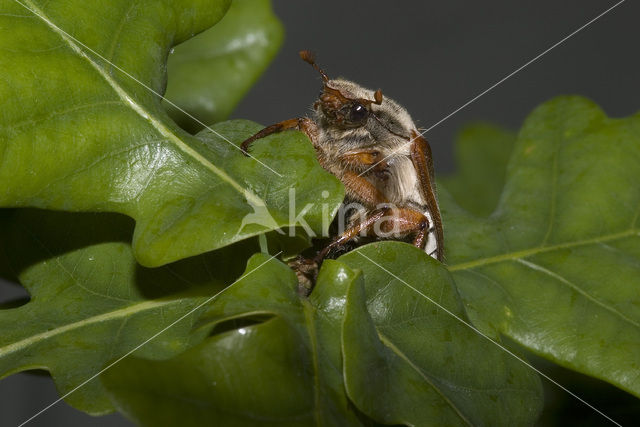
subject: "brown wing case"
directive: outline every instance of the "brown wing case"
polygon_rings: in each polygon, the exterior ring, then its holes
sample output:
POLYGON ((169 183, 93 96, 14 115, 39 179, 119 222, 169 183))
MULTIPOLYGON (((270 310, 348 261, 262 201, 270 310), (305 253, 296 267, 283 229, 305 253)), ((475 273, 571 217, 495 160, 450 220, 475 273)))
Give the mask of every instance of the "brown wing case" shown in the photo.
POLYGON ((443 261, 443 230, 441 217, 437 200, 435 186, 435 179, 432 156, 430 147, 427 141, 413 130, 412 135, 411 156, 412 162, 417 174, 422 195, 433 220, 433 230, 436 236, 437 248, 436 257, 439 261, 443 261))

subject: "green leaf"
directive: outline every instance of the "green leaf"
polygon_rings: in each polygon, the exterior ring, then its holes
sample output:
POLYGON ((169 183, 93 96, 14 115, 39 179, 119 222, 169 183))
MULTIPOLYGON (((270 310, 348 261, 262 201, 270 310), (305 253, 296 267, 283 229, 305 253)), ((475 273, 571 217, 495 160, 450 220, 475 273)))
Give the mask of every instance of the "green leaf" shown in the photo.
MULTIPOLYGON (((0 310, 0 378, 27 369, 45 369, 50 372, 60 393, 65 394, 95 375, 109 362, 124 355, 219 291, 241 273, 246 254, 256 250, 254 241, 236 245, 207 256, 196 257, 157 269, 147 269, 136 264, 130 245, 133 224, 129 218, 114 214, 76 214, 30 210, 18 210, 12 219, 4 219, 0 239, 21 282, 32 296, 30 302, 17 308, 0 310)), ((188 316, 137 350, 135 354, 154 359, 172 357, 205 337, 201 334, 193 334, 191 330, 196 313, 188 316)), ((64 399, 74 406, 92 414, 99 414, 111 411, 112 407, 99 381, 95 378, 64 399)))
POLYGON ((353 282, 348 292, 343 329, 343 340, 345 383, 348 395, 362 412, 385 424, 425 425, 533 425, 542 407, 541 385, 534 371, 465 324, 467 320, 450 275, 446 268, 415 247, 397 241, 365 246, 343 256, 338 260, 363 271, 364 283, 353 282), (439 307, 427 298, 439 303, 439 307))
MULTIPOLYGON (((281 176, 242 154, 235 145, 260 128, 244 121, 224 123, 214 128, 221 136, 215 138, 203 133, 196 138, 185 132, 168 117, 157 94, 163 92, 165 61, 170 48, 220 20, 228 6, 228 0, 184 0, 172 2, 87 2, 78 0, 23 2, 40 17, 36 17, 15 1, 5 0, 0 3, 0 27, 12 29, 0 35, 0 67, 5 75, 0 86, 0 151, 3 155, 0 169, 0 207, 32 207, 78 211, 108 211, 126 214, 137 220, 133 243, 136 258, 145 266, 156 266, 219 248, 245 238, 290 224, 287 188, 296 186, 296 207, 319 201, 324 190, 332 213, 344 197, 339 181, 319 167, 308 139, 298 132, 283 133, 256 143, 254 153, 267 166, 279 172, 281 176), (261 220, 262 224, 243 227, 243 219, 261 220), (155 94, 119 70, 123 69, 153 90, 155 94), (88 51, 80 41, 98 53, 88 51)), ((319 232, 319 208, 305 218, 319 232)))
MULTIPOLYGON (((271 10, 271 2, 267 0, 234 0, 228 12, 218 25, 179 45, 170 53, 167 66, 169 78, 165 97, 204 123, 209 124, 226 119, 251 86, 263 72, 275 55, 281 44, 283 37, 282 26, 271 10)), ((171 117, 186 130, 200 130, 202 126, 169 104, 165 104, 171 117)))
POLYGON ((316 288, 308 300, 297 295, 297 281, 293 272, 285 265, 262 254, 257 254, 249 261, 244 278, 228 288, 212 304, 201 320, 201 325, 216 324, 220 326, 232 319, 256 320, 268 315, 269 320, 217 334, 175 358, 167 361, 150 361, 138 358, 129 358, 103 374, 103 380, 120 410, 133 420, 143 425, 167 425, 198 426, 213 422, 222 425, 261 425, 294 426, 323 425, 359 425, 356 414, 347 401, 342 380, 340 329, 347 286, 359 276, 336 261, 327 261, 320 274, 316 288))
POLYGON ((244 278, 228 288, 210 305, 200 321, 200 326, 215 325, 212 337, 171 360, 152 361, 131 357, 103 374, 103 380, 119 410, 141 425, 200 425, 212 419, 223 425, 359 425, 377 422, 428 425, 471 423, 475 424, 524 425, 534 422, 541 405, 541 389, 536 374, 470 329, 398 282, 364 258, 363 253, 380 263, 399 262, 402 277, 415 282, 417 289, 435 297, 458 316, 465 316, 447 271, 421 251, 402 243, 386 243, 368 246, 334 261, 325 260, 316 286, 308 299, 297 295, 295 275, 284 265, 262 254, 256 255, 249 262, 244 278), (367 312, 363 292, 366 286, 372 319, 367 312), (364 276, 344 265, 341 261, 363 270, 364 276), (390 355, 398 360, 375 359, 390 355))
POLYGON ((566 367, 600 378, 640 397, 640 223, 640 114, 623 119, 609 119, 593 102, 577 97, 561 97, 545 103, 532 113, 521 131, 508 167, 506 184, 497 209, 489 219, 478 219, 460 210, 445 194, 441 192, 441 206, 444 216, 447 260, 470 317, 477 326, 489 333, 501 332, 537 353, 566 367))
POLYGON ((510 157, 516 137, 513 133, 492 125, 484 123, 477 123, 466 126, 458 135, 455 144, 455 158, 458 169, 455 175, 439 180, 454 198, 458 205, 478 216, 488 216, 496 207, 504 185, 507 163, 510 157))
POLYGON ((305 233, 303 229, 296 228, 293 235, 275 232, 271 232, 265 235, 268 243, 269 253, 280 253, 279 258, 285 261, 290 260, 296 257, 304 250, 312 246, 312 239, 305 233))
MULTIPOLYGON (((205 129, 197 135, 204 143, 203 148, 208 155, 219 159, 224 165, 230 175, 243 181, 252 194, 261 194, 268 211, 258 202, 249 201, 250 209, 240 206, 236 208, 244 216, 238 217, 224 215, 220 212, 211 212, 207 224, 211 223, 210 217, 216 218, 215 224, 221 231, 217 245, 220 246, 270 230, 300 224, 308 234, 314 235, 314 230, 326 234, 333 216, 344 198, 343 187, 339 180, 318 165, 315 155, 315 151, 307 137, 302 132, 287 132, 270 136, 255 142, 252 148, 252 154, 268 164, 279 164, 288 168, 287 176, 279 178, 259 164, 239 155, 222 142, 219 133, 239 143, 263 128, 259 125, 245 120, 233 120, 217 124, 211 128, 218 134, 205 129), (304 212, 304 216, 297 221, 294 216, 304 212)), ((202 222, 196 222, 190 217, 185 219, 185 236, 194 238, 201 232, 202 222)), ((227 210, 231 201, 209 190, 210 196, 216 198, 216 209, 227 210)), ((294 229, 279 230, 281 235, 300 234, 294 229)))

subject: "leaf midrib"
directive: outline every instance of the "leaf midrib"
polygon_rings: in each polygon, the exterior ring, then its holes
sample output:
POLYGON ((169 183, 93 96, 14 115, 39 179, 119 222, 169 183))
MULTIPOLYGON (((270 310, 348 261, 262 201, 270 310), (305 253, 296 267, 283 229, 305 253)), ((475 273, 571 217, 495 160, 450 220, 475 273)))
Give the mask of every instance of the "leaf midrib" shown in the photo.
POLYGON ((461 270, 465 270, 506 261, 512 261, 538 254, 552 251, 566 249, 611 241, 628 237, 636 236, 640 236, 640 230, 636 229, 631 229, 623 232, 605 235, 594 238, 548 246, 534 248, 497 255, 491 257, 481 258, 471 261, 447 266, 448 270, 452 272, 461 270))
POLYGON ((82 50, 65 31, 53 23, 53 21, 48 17, 30 0, 22 0, 30 7, 25 7, 41 20, 67 44, 71 49, 75 53, 88 61, 88 62, 114 90, 120 99, 136 113, 144 119, 150 122, 153 127, 162 135, 172 142, 180 150, 217 175, 243 196, 247 198, 250 203, 265 204, 259 197, 243 187, 229 175, 184 142, 172 131, 139 104, 97 63, 82 50))
POLYGON ((379 331, 377 330, 380 341, 386 346, 395 354, 411 367, 414 371, 438 393, 464 422, 468 425, 473 427, 473 424, 469 421, 455 404, 445 395, 441 389, 436 386, 425 372, 419 367, 405 354, 387 337, 379 331))
POLYGON ((12 353, 19 351, 39 342, 89 325, 113 320, 121 318, 127 318, 132 315, 148 310, 152 310, 169 305, 181 303, 182 300, 173 300, 169 301, 147 301, 97 315, 57 327, 50 330, 33 335, 0 348, 0 359, 7 356, 12 353))

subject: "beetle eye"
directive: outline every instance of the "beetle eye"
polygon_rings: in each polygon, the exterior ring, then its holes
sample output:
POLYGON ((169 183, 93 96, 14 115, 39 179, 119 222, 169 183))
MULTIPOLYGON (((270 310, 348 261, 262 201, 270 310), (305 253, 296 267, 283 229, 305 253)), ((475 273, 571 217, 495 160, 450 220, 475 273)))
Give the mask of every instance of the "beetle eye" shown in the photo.
POLYGON ((363 105, 359 103, 356 103, 352 105, 350 112, 350 121, 356 123, 364 121, 367 117, 369 112, 367 108, 363 105))

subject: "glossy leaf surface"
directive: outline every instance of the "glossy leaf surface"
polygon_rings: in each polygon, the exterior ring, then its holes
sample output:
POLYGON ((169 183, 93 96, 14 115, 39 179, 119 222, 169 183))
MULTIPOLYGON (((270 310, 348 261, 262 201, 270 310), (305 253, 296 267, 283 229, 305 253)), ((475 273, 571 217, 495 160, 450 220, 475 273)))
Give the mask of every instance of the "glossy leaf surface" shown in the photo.
MULTIPOLYGON (((500 425, 531 424, 537 415, 541 401, 539 382, 529 370, 447 314, 423 303, 424 299, 413 292, 394 286, 392 277, 362 257, 359 251, 340 258, 348 264, 363 269, 363 276, 339 262, 327 260, 309 300, 296 294, 296 278, 287 267, 260 254, 251 259, 245 277, 224 292, 213 302, 201 321, 205 325, 213 323, 221 330, 206 341, 172 360, 151 362, 136 358, 124 361, 105 374, 104 380, 119 408, 142 425, 154 425, 179 413, 188 415, 180 420, 188 425, 200 425, 206 420, 215 420, 226 425, 241 425, 253 422, 268 425, 361 425, 370 422, 424 424, 483 424, 489 420, 500 425), (376 351, 401 354, 415 364, 408 372, 404 363, 387 366, 375 362, 376 351), (383 340, 374 351, 370 345, 379 333, 383 340), (367 301, 373 317, 368 315, 364 297, 365 285, 370 296, 367 301), (246 325, 232 326, 230 319, 243 319, 246 325), (163 390, 160 399, 152 390, 163 390), (371 406, 367 404, 372 398, 379 400, 371 406), (264 322, 251 325, 248 320, 264 322), (435 378, 430 384, 427 376, 435 378)), ((464 316, 446 270, 429 262, 425 254, 405 244, 385 243, 361 249, 362 253, 381 263, 387 263, 390 257, 403 259, 415 268, 402 277, 421 283, 416 286, 439 299, 460 316, 464 316), (434 282, 434 287, 424 285, 425 278, 434 282)))
POLYGON ((32 297, 22 306, 0 308, 0 376, 37 368, 49 370, 63 395, 152 337, 145 346, 66 398, 75 407, 97 415, 117 408, 144 425, 200 425, 215 422, 225 425, 354 425, 379 423, 427 425, 532 425, 541 405, 539 381, 531 370, 463 323, 468 318, 495 341, 503 334, 548 359, 640 394, 640 116, 610 120, 595 104, 580 98, 559 98, 542 105, 529 118, 517 137, 496 128, 478 125, 463 132, 459 145, 460 174, 446 181, 440 199, 445 226, 447 270, 410 245, 390 241, 363 247, 323 266, 317 287, 308 299, 297 295, 295 274, 282 263, 263 254, 251 257, 244 277, 209 304, 202 319, 196 312, 156 337, 159 332, 234 281, 258 247, 251 237, 267 233, 262 246, 289 258, 310 243, 307 235, 327 228, 327 219, 343 199, 342 184, 319 167, 308 139, 298 132, 285 132, 254 143, 251 160, 240 153, 236 145, 262 127, 246 120, 225 121, 193 136, 174 122, 162 101, 169 66, 169 91, 178 103, 206 122, 224 118, 274 55, 281 30, 266 1, 238 0, 220 24, 188 41, 223 18, 231 2, 225 0, 111 2, 0 0, 0 39, 0 206, 122 213, 83 214, 18 209, 0 212, 0 275, 20 280, 32 297), (297 224, 297 236, 284 236, 273 230, 297 224))
MULTIPOLYGON (((271 9, 271 2, 267 0, 234 0, 228 12, 217 25, 177 46, 170 52, 167 67, 169 77, 166 94, 166 98, 197 118, 206 125, 225 120, 240 100, 265 69, 276 53, 283 39, 283 28, 271 9)), ((165 105, 173 119, 187 130, 200 130, 203 126, 168 103, 165 105)))
MULTIPOLYGON (((31 300, 20 307, 0 310, 0 377, 28 369, 44 369, 50 372, 62 396, 99 372, 107 363, 124 355, 190 311, 239 275, 243 267, 242 255, 255 250, 255 244, 248 242, 216 252, 216 257, 201 256, 156 269, 147 269, 136 264, 129 241, 133 227, 132 221, 126 217, 113 214, 75 214, 28 210, 21 210, 3 222, 0 235, 3 248, 7 251, 11 267, 31 296, 31 300)), ((193 313, 150 341, 134 353, 153 359, 167 358, 183 351, 193 342, 198 342, 204 336, 191 333, 191 326, 197 313, 193 313)), ((79 409, 96 414, 111 411, 112 406, 99 381, 94 378, 65 399, 79 409)))
POLYGON ((445 195, 440 195, 443 210, 448 263, 471 318, 477 326, 490 333, 503 333, 537 353, 570 368, 605 380, 640 396, 640 220, 640 115, 618 120, 609 118, 592 102, 579 97, 564 97, 547 102, 534 111, 521 130, 508 166, 506 184, 496 211, 487 220, 477 219, 462 211, 445 195))
POLYGON ((343 331, 343 348, 345 356, 345 383, 349 396, 363 412, 386 424, 423 425, 533 425, 542 406, 541 386, 535 372, 494 343, 470 328, 450 275, 443 266, 418 249, 402 243, 390 242, 382 244, 372 244, 342 256, 340 260, 353 268, 362 269, 364 282, 352 284, 348 293, 343 331))
MULTIPOLYGON (((0 65, 5 76, 0 85, 0 151, 3 157, 0 166, 0 207, 33 207, 77 211, 114 211, 135 218, 134 249, 137 259, 146 266, 156 266, 228 245, 244 238, 288 225, 307 203, 322 200, 321 193, 328 190, 329 213, 342 201, 341 184, 317 165, 313 150, 305 136, 295 132, 283 133, 258 142, 254 154, 262 162, 243 156, 236 144, 261 128, 243 121, 220 124, 215 128, 216 138, 194 137, 182 130, 166 115, 159 96, 165 86, 165 61, 170 48, 219 21, 228 7, 228 1, 183 0, 178 2, 132 1, 88 2, 74 0, 47 2, 24 1, 31 12, 12 0, 0 2, 0 27, 13 29, 0 36, 0 65), (295 187, 297 211, 289 211, 289 187, 295 187)), ((306 216, 307 223, 318 233, 321 227, 318 207, 306 216)))
POLYGON ((347 400, 342 381, 340 329, 347 285, 357 277, 354 272, 335 262, 328 262, 310 299, 298 297, 297 280, 289 268, 278 261, 261 254, 250 259, 244 278, 230 287, 213 302, 201 320, 203 325, 214 324, 223 325, 233 319, 250 320, 266 316, 268 320, 216 334, 200 345, 169 361, 153 362, 134 358, 126 360, 104 375, 104 380, 120 410, 142 425, 170 424, 194 426, 213 421, 222 425, 245 425, 250 424, 296 426, 321 425, 358 425, 358 418, 347 400), (160 395, 153 390, 163 390, 160 395))

